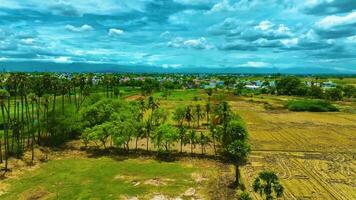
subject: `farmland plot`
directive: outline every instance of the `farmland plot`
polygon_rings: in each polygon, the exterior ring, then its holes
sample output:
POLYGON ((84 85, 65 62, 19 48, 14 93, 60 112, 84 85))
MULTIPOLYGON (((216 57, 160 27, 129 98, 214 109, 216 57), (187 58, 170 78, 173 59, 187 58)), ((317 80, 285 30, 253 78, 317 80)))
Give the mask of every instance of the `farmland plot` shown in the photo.
MULTIPOLYGON (((281 179, 286 189, 285 194, 285 199, 338 199, 343 200, 356 199, 356 194, 355 190, 356 186, 356 162, 355 158, 356 152, 356 115, 345 113, 309 113, 303 112, 299 113, 283 111, 265 111, 262 106, 248 102, 240 101, 229 102, 237 112, 243 117, 247 124, 253 151, 248 165, 244 167, 243 172, 246 185, 251 186, 254 178, 258 173, 264 169, 270 169, 276 171, 281 179)), ((261 199, 256 194, 255 199, 261 199)))

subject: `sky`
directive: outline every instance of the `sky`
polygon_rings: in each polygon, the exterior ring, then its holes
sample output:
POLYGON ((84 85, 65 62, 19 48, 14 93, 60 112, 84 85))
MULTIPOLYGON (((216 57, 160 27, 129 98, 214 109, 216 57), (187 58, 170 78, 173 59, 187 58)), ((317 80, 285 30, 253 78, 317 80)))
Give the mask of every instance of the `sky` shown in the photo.
POLYGON ((1 0, 0 7, 0 67, 12 63, 28 63, 28 67, 33 67, 34 63, 52 63, 53 68, 58 64, 75 63, 103 65, 108 64, 132 66, 150 66, 166 68, 242 68, 246 67, 257 68, 299 68, 306 70, 311 67, 356 73, 356 0, 104 0, 1 0))

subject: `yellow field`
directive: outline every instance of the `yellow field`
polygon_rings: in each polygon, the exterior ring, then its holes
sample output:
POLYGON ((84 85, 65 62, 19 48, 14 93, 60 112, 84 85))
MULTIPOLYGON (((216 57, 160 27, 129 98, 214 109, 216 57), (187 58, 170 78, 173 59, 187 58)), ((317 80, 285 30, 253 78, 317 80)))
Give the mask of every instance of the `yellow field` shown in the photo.
MULTIPOLYGON (((284 109, 280 109, 283 105, 283 101, 288 99, 288 97, 239 98, 229 95, 227 98, 233 110, 239 114, 245 120, 250 136, 250 142, 252 146, 252 152, 249 160, 249 164, 242 168, 242 174, 246 186, 255 199, 261 199, 260 196, 252 192, 252 183, 257 174, 264 169, 272 170, 278 173, 285 188, 285 192, 284 199, 299 200, 305 200, 309 199, 322 200, 334 199, 341 200, 347 200, 356 199, 356 115, 345 111, 334 113, 291 112, 284 109), (270 110, 265 109, 265 101, 278 109, 270 110)), ((196 95, 201 97, 203 101, 196 102, 188 99, 183 100, 160 100, 161 106, 173 111, 176 106, 198 103, 205 103, 206 96, 203 92, 196 95)), ((354 109, 354 103, 340 102, 338 106, 342 108, 345 106, 350 110, 354 109)), ((207 152, 212 152, 212 149, 208 149, 207 152)), ((195 150, 199 153, 199 147, 195 150)))
MULTIPOLYGON (((356 119, 356 115, 342 112, 338 113, 319 113, 276 111, 267 111, 259 104, 243 101, 231 101, 230 103, 233 107, 243 118, 247 124, 253 151, 250 157, 250 163, 243 168, 244 179, 247 186, 251 186, 253 180, 257 173, 264 169, 271 169, 277 172, 283 183, 286 189, 285 194, 285 199, 336 199, 345 200, 356 199, 356 119)), ((254 195, 255 199, 260 199, 258 195, 254 195)))

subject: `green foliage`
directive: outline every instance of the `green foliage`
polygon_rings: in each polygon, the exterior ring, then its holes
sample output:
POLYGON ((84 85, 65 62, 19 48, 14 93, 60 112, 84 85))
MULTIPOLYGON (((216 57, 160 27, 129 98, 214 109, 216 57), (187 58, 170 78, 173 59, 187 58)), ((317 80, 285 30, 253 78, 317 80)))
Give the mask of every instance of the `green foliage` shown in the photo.
POLYGON ((161 125, 153 132, 152 139, 155 146, 160 150, 162 150, 163 147, 167 152, 173 144, 179 139, 179 134, 177 130, 177 129, 172 126, 167 124, 162 124, 164 125, 161 125))
POLYGON ((338 111, 338 108, 331 104, 330 102, 322 100, 310 100, 304 99, 306 100, 293 100, 288 102, 287 105, 288 109, 291 111, 300 111, 319 112, 334 112, 338 111))
POLYGON ((259 173, 258 177, 254 180, 253 185, 253 190, 258 193, 263 197, 264 196, 266 200, 273 200, 275 195, 276 198, 282 197, 284 191, 284 187, 279 183, 279 180, 277 176, 274 172, 268 171, 264 171, 259 173))
POLYGON ((289 77, 282 77, 280 80, 276 81, 276 85, 277 93, 280 95, 293 95, 302 96, 306 95, 307 91, 307 86, 301 82, 301 81, 299 78, 291 76, 287 76, 289 77))
POLYGON ((228 123, 226 133, 223 133, 222 136, 221 142, 224 149, 224 155, 230 160, 235 163, 239 165, 243 164, 247 161, 247 157, 250 152, 251 151, 250 146, 247 142, 248 138, 248 133, 243 122, 240 120, 233 120, 228 123))
POLYGON ((243 192, 238 195, 238 200, 252 200, 252 199, 249 194, 248 192, 243 192))
POLYGON ((308 90, 308 91, 307 95, 313 98, 322 99, 325 97, 324 92, 322 88, 318 86, 311 86, 308 90))
POLYGON ((160 193, 174 197, 181 195, 188 189, 196 186, 191 174, 200 170, 196 167, 183 165, 177 162, 162 162, 151 160, 133 159, 114 159, 107 157, 100 157, 98 158, 71 158, 55 160, 45 163, 39 168, 23 174, 20 178, 1 180, 5 184, 10 186, 6 193, 1 195, 1 200, 15 200, 23 198, 37 198, 39 193, 42 199, 99 199, 112 200, 122 196, 132 197, 137 195, 140 199, 159 190, 160 193), (148 180, 156 179, 158 176, 160 180, 175 180, 168 183, 170 184, 162 184, 157 187, 145 184, 133 185, 131 179, 126 179, 127 176, 138 182, 143 183, 148 180))
POLYGON ((337 87, 338 88, 331 88, 326 90, 325 93, 326 99, 333 101, 338 101, 342 100, 343 96, 342 95, 342 91, 341 89, 337 87))
POLYGON ((350 98, 354 97, 355 99, 356 95, 356 87, 352 85, 347 85, 342 88, 342 89, 345 97, 350 98))
POLYGON ((86 109, 81 110, 81 113, 84 124, 84 126, 91 127, 103 123, 109 119, 114 110, 112 103, 112 100, 104 99, 105 100, 101 100, 94 104, 85 108, 86 109))

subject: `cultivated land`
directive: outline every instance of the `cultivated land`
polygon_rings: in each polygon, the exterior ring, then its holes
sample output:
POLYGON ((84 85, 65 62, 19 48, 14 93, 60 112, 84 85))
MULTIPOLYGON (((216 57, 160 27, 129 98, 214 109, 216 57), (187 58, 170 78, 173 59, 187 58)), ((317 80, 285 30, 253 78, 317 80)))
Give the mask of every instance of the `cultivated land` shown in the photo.
MULTIPOLYGON (((258 194, 252 192, 252 183, 257 174, 265 168, 277 172, 285 189, 284 199, 330 199, 343 200, 356 199, 356 106, 356 102, 340 102, 336 104, 342 111, 335 113, 291 112, 283 108, 285 102, 292 97, 263 96, 255 97, 236 97, 225 91, 220 91, 213 94, 212 101, 223 99, 229 103, 234 111, 238 113, 245 121, 249 132, 252 149, 248 164, 242 168, 242 178, 245 186, 254 199, 262 199, 258 194)), ((129 199, 136 196, 142 199, 158 198, 161 194, 172 198, 180 197, 184 199, 198 198, 209 199, 229 199, 229 190, 224 180, 233 175, 233 167, 207 159, 195 158, 181 158, 174 162, 160 162, 149 157, 102 156, 80 151, 79 147, 84 146, 77 141, 74 150, 67 150, 63 153, 51 153, 49 162, 31 168, 0 183, 0 191, 5 192, 0 198, 5 199, 58 199, 86 199, 90 197, 94 199, 129 199), (193 188, 197 191, 193 195, 183 196, 193 188)), ((175 90, 167 97, 162 97, 162 93, 154 93, 154 97, 159 99, 160 106, 172 112, 178 105, 186 105, 199 103, 203 104, 208 98, 204 90, 175 90)), ((130 91, 125 98, 130 101, 136 100, 140 98, 139 92, 130 91)), ((204 118, 200 131, 207 132, 204 118)), ((139 145, 143 151, 145 141, 140 141, 139 145)), ((197 145, 193 152, 199 153, 201 148, 197 145)), ((207 153, 212 154, 214 149, 208 148, 207 153)), ((183 149, 189 153, 189 144, 183 149)), ((177 151, 180 145, 175 145, 177 151)))

